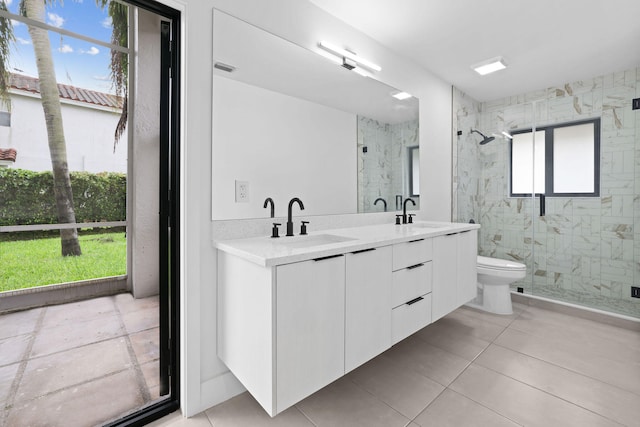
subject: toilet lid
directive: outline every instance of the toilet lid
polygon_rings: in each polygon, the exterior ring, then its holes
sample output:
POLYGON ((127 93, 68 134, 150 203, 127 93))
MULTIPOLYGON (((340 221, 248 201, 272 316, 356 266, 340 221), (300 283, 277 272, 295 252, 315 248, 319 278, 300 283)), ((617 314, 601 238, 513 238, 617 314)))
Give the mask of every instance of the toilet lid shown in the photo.
POLYGON ((505 270, 526 270, 526 266, 524 264, 507 260, 488 257, 478 256, 477 259, 477 265, 482 267, 494 269, 505 270))

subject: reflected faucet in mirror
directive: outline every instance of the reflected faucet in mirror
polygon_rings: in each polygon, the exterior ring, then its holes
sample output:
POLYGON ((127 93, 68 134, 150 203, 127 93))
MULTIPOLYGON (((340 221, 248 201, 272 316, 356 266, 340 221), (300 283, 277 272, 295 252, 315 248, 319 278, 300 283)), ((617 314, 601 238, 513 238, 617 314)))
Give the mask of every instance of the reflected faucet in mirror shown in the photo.
POLYGON ((414 206, 416 205, 414 200, 410 198, 406 198, 403 203, 403 207, 402 222, 403 224, 407 224, 407 216, 406 212, 407 202, 411 202, 414 206))
POLYGON ((274 218, 275 212, 275 204, 272 198, 271 197, 267 197, 264 202, 263 208, 267 208, 267 207, 270 203, 270 217, 273 218, 274 218))
POLYGON ((381 198, 377 198, 374 202, 373 204, 376 205, 380 200, 383 203, 384 207, 384 212, 387 212, 387 203, 385 199, 381 198))
POLYGON ((292 208, 294 203, 298 203, 299 206, 301 210, 305 209, 303 204, 301 200, 299 198, 295 197, 290 200, 290 201, 288 205, 288 212, 287 231, 286 236, 292 236, 294 235, 293 231, 292 212, 292 208))

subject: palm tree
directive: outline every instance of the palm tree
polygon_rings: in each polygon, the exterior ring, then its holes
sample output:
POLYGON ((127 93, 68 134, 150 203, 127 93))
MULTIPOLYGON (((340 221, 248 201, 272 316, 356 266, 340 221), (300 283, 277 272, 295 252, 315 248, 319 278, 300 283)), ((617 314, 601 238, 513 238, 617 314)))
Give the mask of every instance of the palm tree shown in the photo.
MULTIPOLYGON (((29 32, 33 44, 40 86, 40 92, 45 119, 54 180, 54 193, 59 224, 76 224, 71 185, 67 160, 66 148, 59 95, 48 31, 39 27, 29 26, 29 32)), ((126 111, 127 85, 127 55, 112 50, 111 63, 111 79, 117 95, 123 95, 124 100, 123 113, 116 129, 114 147, 126 127, 127 116, 126 111)), ((122 4, 105 0, 96 0, 96 4, 102 8, 109 5, 108 11, 113 23, 112 41, 125 46, 127 42, 127 8, 122 4)), ((8 19, 2 18, 0 22, 0 74, 0 94, 6 102, 7 78, 8 47, 14 38, 13 29, 8 19)), ((37 21, 45 23, 45 6, 51 0, 20 0, 20 14, 37 21)), ((77 229, 60 229, 61 243, 62 256, 74 256, 81 255, 77 229)), ((6 10, 4 1, 0 6, 6 10)))

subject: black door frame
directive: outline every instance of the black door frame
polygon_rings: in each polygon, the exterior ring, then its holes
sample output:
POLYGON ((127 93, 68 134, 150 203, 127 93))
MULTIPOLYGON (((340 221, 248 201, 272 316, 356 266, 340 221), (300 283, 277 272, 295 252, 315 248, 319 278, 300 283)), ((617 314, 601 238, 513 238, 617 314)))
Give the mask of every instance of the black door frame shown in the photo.
POLYGON ((160 339, 159 343, 161 379, 160 394, 168 397, 106 425, 111 426, 142 426, 179 409, 180 405, 180 355, 179 351, 180 333, 180 244, 180 121, 180 36, 181 12, 151 0, 123 0, 128 4, 154 13, 162 17, 161 48, 160 128, 160 163, 159 180, 160 188, 159 237, 159 294, 160 339))

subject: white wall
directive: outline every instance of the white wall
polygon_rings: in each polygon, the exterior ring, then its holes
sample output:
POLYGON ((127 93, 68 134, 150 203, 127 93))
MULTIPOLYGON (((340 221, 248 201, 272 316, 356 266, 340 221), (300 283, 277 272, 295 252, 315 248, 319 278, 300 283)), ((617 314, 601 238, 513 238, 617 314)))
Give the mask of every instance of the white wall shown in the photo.
POLYGON ((265 198, 270 196, 275 202, 275 216, 287 215, 287 202, 293 197, 299 197, 305 203, 305 215, 357 213, 357 199, 356 146, 353 142, 357 132, 357 119, 355 115, 311 102, 219 76, 214 76, 213 115, 215 119, 213 130, 213 174, 213 219, 257 218, 269 216, 269 209, 262 208, 265 198), (249 202, 235 202, 235 180, 249 182, 249 202))
MULTIPOLYGON (((357 49, 358 53, 382 65, 382 71, 376 75, 381 81, 410 92, 420 99, 421 180, 421 219, 449 220, 451 212, 451 86, 385 48, 375 41, 309 3, 296 0, 216 0, 205 2, 198 0, 161 0, 176 7, 186 4, 183 25, 185 34, 183 79, 184 85, 185 120, 183 124, 182 239, 182 385, 183 413, 190 416, 231 397, 243 389, 216 356, 216 254, 210 238, 216 225, 211 220, 211 211, 212 67, 212 7, 218 8, 307 48, 314 48, 320 39, 336 40, 357 49)), ((223 226, 232 228, 228 235, 248 229, 268 232, 268 221, 226 221, 223 226)), ((315 222, 327 226, 342 222, 365 223, 356 215, 320 217, 315 222)), ((392 215, 369 214, 374 219, 392 220, 392 215)))
MULTIPOLYGON (((123 136, 114 153, 114 132, 121 113, 109 108, 92 106, 88 103, 61 100, 61 104, 68 161, 70 171, 101 172, 105 171, 127 173, 127 134, 123 136)), ((11 167, 39 171, 48 171, 52 169, 49 151, 45 120, 40 97, 20 91, 12 90, 10 95, 12 107, 11 116, 11 127, 0 127, 0 148, 15 148, 17 152, 16 162, 11 167)))

